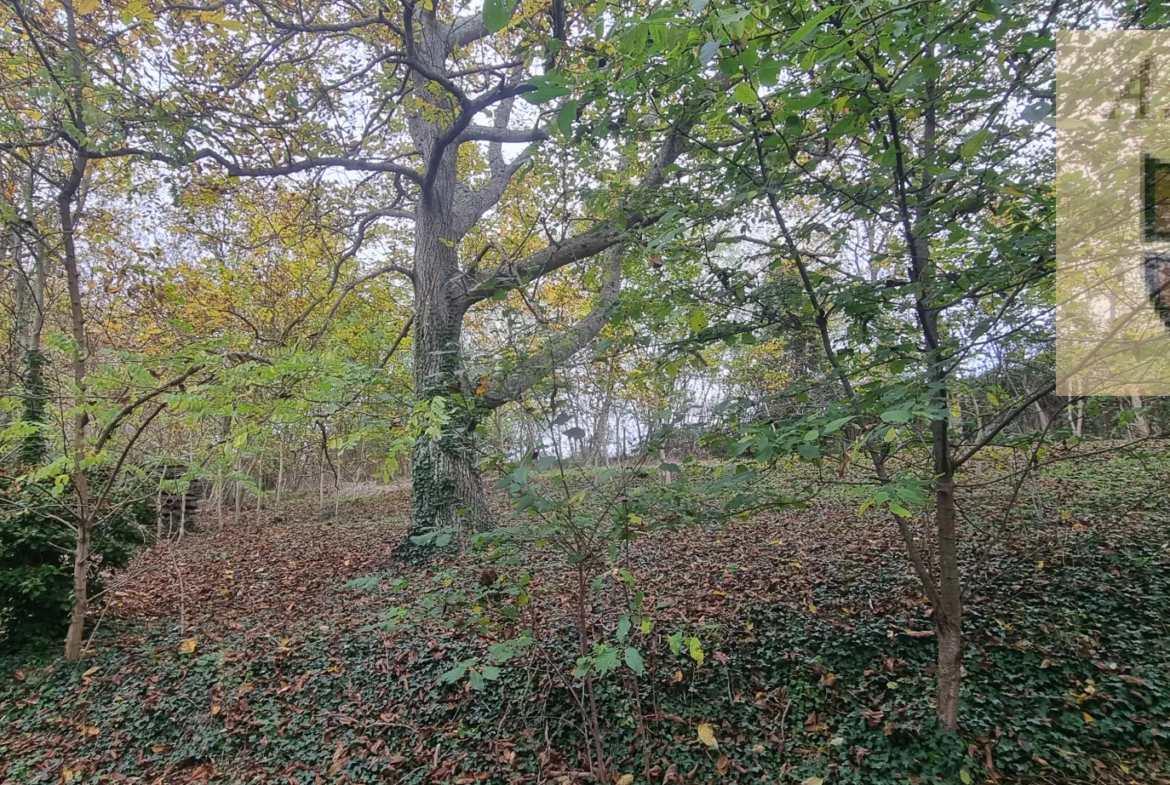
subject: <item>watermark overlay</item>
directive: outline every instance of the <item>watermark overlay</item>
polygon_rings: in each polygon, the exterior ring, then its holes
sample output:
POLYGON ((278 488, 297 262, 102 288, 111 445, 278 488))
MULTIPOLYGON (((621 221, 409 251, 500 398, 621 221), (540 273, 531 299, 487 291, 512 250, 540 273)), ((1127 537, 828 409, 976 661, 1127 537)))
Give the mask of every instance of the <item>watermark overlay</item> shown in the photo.
POLYGON ((1057 203, 1057 393, 1063 395, 1170 396, 1170 31, 1062 32, 1057 37, 1056 189, 1057 203))

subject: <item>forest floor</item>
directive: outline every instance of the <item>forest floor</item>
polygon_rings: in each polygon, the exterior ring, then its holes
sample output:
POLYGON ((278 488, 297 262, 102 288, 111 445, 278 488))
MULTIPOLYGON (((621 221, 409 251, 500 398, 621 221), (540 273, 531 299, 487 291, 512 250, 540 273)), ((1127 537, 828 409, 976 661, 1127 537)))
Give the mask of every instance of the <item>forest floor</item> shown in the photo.
MULTIPOLYGON (((839 488, 803 510, 767 511, 723 525, 654 533, 632 544, 620 560, 640 593, 645 625, 621 621, 634 596, 620 588, 591 597, 585 628, 594 640, 636 646, 642 675, 618 662, 593 684, 611 782, 934 783, 1170 783, 1170 512, 1162 498, 1169 484, 1164 460, 1113 456, 1077 464, 1057 464, 1023 489, 1008 519, 1002 489, 981 488, 976 475, 963 502, 967 606, 962 738, 935 731, 932 704, 934 644, 927 610, 894 528, 884 514, 857 515, 857 488, 839 488)), ((207 520, 180 541, 151 546, 111 582, 94 615, 98 627, 82 664, 53 659, 0 661, 0 781, 15 783, 360 783, 583 782, 581 680, 572 675, 577 650, 574 571, 552 549, 526 546, 508 559, 449 558, 424 566, 403 565, 394 554, 406 531, 410 493, 394 491, 341 501, 338 518, 323 519, 312 501, 302 500, 222 528, 207 520)))

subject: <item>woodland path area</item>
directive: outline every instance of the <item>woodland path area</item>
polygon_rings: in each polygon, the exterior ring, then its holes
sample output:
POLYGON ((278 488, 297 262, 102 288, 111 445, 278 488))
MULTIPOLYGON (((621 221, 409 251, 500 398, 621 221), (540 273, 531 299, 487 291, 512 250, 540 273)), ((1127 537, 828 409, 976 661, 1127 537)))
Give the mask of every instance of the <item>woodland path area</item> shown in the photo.
MULTIPOLYGON (((955 782, 1168 783, 1161 751, 1170 718, 1170 638, 1164 621, 1170 595, 1165 510, 1130 510, 1080 477, 1044 481, 1052 523, 1030 532, 1026 551, 1006 537, 970 550, 966 557, 1001 578, 977 587, 970 601, 963 744, 952 761, 940 755, 928 700, 932 681, 930 623, 894 530, 880 517, 859 518, 849 499, 824 498, 807 509, 765 513, 718 528, 657 533, 635 543, 622 561, 637 577, 654 630, 642 635, 644 675, 615 671, 597 684, 611 769, 650 782, 946 782, 955 782)), ((588 782, 575 763, 570 572, 548 550, 525 549, 512 562, 485 567, 477 556, 415 567, 398 562, 394 548, 409 524, 409 493, 396 491, 344 501, 336 521, 322 520, 312 502, 292 502, 260 523, 248 516, 239 528, 206 522, 197 534, 148 549, 111 583, 96 639, 82 664, 11 670, 0 693, 12 722, 0 737, 5 782, 588 782), (515 637, 522 626, 537 640, 527 656, 487 685, 435 677, 515 637), (522 569, 531 576, 518 620, 508 618, 507 576, 522 569)), ((588 623, 600 628, 616 617, 597 600, 588 623)), ((1139 501, 1142 487, 1116 490, 1139 501)))

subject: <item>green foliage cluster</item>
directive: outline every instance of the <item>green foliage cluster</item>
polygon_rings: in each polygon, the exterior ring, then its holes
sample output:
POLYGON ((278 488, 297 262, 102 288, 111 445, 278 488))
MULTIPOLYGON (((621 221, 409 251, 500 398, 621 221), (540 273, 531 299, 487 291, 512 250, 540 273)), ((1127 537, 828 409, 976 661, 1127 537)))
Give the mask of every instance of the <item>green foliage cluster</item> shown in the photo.
MULTIPOLYGON (((57 638, 64 633, 73 599, 73 565, 72 552, 75 542, 75 514, 67 496, 62 498, 60 486, 51 480, 36 480, 18 484, 0 477, 0 647, 18 648, 57 638)), ((153 517, 148 494, 128 485, 111 497, 109 509, 95 527, 89 574, 91 595, 100 590, 101 573, 126 565, 145 539, 145 528, 153 517)))

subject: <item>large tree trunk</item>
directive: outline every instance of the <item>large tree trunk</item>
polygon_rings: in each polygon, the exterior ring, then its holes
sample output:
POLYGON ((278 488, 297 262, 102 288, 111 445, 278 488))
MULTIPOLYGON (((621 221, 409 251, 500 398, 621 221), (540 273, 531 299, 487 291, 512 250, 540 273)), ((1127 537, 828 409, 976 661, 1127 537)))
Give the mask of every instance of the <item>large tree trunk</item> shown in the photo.
POLYGON ((462 390, 462 360, 460 343, 463 308, 451 285, 458 272, 456 249, 442 240, 450 236, 451 218, 449 204, 420 205, 416 221, 415 286, 414 392, 421 401, 431 402, 440 397, 449 401, 443 410, 451 417, 438 440, 424 434, 417 442, 412 463, 413 513, 414 535, 430 530, 470 527, 481 531, 494 525, 474 461, 474 432, 478 419, 473 412, 474 390, 462 390))
MULTIPOLYGON (((431 403, 437 398, 449 399, 444 411, 451 417, 437 440, 425 434, 416 443, 412 463, 413 537, 435 529, 487 529, 495 525, 483 493, 474 457, 474 436, 479 417, 474 412, 476 391, 462 388, 461 326, 466 306, 456 283, 460 272, 457 248, 462 237, 455 215, 458 145, 449 145, 438 152, 438 159, 432 161, 437 142, 448 129, 418 114, 411 121, 411 133, 434 177, 430 187, 423 190, 415 214, 415 245, 413 255, 415 310, 413 349, 414 392, 420 401, 431 403)), ((443 72, 448 47, 430 15, 424 15, 416 55, 435 72, 443 72)), ((417 97, 446 111, 455 110, 449 95, 428 93, 426 78, 415 76, 417 97)))

